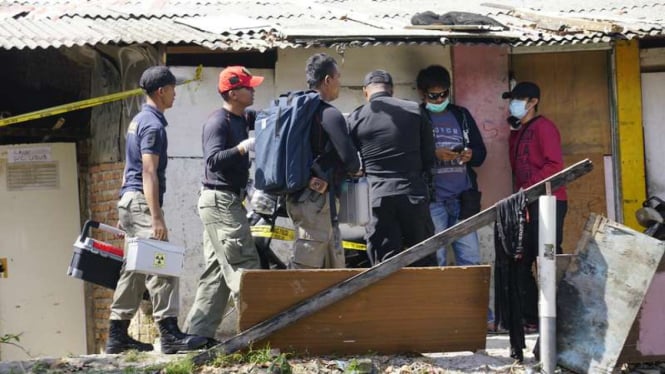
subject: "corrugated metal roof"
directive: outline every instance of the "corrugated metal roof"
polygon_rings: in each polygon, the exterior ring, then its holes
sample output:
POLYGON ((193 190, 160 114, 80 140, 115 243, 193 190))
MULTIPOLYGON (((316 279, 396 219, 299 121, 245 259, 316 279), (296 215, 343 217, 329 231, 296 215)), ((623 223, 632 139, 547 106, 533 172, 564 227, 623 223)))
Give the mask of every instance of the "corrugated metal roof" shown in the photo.
POLYGON ((419 44, 476 41, 509 43, 516 46, 589 43, 605 43, 616 37, 664 36, 665 32, 665 2, 638 0, 593 0, 581 2, 577 0, 503 0, 499 6, 485 3, 490 0, 443 1, 439 0, 249 0, 242 1, 214 0, 0 0, 0 49, 44 48, 79 45, 149 43, 197 45, 213 49, 254 50, 345 43, 351 45, 369 45, 411 43, 419 44), (501 31, 421 29, 409 28, 413 14, 428 10, 440 14, 452 11, 462 11, 488 15, 510 29, 501 31), (607 30, 581 26, 574 21, 595 21, 610 25, 607 30), (539 21, 538 17, 550 17, 547 22, 539 21))

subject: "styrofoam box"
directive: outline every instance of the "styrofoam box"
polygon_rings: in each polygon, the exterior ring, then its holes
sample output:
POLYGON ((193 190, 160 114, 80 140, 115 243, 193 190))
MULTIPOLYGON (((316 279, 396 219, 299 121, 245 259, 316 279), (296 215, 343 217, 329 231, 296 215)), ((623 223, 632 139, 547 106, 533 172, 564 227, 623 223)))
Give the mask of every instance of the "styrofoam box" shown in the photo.
POLYGON ((180 277, 183 267, 184 253, 185 249, 167 242, 150 239, 136 238, 127 238, 126 270, 153 275, 180 277))

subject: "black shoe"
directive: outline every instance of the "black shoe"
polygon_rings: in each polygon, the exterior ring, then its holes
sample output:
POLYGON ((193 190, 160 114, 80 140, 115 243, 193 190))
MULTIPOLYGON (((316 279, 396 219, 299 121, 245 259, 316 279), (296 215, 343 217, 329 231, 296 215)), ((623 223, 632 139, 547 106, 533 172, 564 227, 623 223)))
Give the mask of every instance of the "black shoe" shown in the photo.
POLYGON ((512 347, 510 349, 510 357, 516 360, 517 362, 522 363, 523 363, 524 358, 522 349, 519 349, 517 350, 512 347))
POLYGON ((208 339, 204 337, 186 334, 180 331, 177 324, 177 317, 169 317, 158 321, 158 325, 161 337, 160 336, 161 352, 165 354, 174 354, 180 351, 186 351, 195 350, 201 348, 207 344, 208 339))
POLYGON ((143 343, 132 338, 128 334, 128 329, 130 322, 129 320, 110 320, 109 329, 109 335, 105 349, 105 353, 110 354, 117 354, 128 350, 147 351, 152 351, 153 347, 151 344, 143 343))
POLYGON ((207 338, 207 340, 206 344, 201 348, 206 350, 214 347, 222 343, 220 341, 213 338, 207 338))

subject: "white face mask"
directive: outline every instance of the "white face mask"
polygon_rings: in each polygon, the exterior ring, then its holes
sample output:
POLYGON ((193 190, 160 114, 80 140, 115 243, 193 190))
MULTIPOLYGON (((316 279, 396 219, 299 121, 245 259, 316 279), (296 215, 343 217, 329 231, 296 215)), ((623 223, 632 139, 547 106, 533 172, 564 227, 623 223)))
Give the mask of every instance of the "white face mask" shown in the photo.
POLYGON ((509 110, 511 115, 521 120, 527 113, 528 112, 527 105, 527 100, 512 100, 509 105, 509 110))

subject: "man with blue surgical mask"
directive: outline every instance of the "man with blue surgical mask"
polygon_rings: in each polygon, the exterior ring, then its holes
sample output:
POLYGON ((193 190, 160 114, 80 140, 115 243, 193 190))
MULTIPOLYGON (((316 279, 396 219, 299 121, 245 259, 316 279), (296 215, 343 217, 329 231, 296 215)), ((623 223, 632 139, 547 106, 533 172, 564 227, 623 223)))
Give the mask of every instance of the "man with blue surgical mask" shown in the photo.
MULTIPOLYGON (((514 191, 525 189, 562 170, 564 166, 562 154, 560 134, 555 124, 547 118, 537 113, 541 97, 540 88, 534 82, 520 82, 510 91, 503 94, 503 99, 510 99, 509 108, 511 116, 508 121, 512 129, 509 140, 509 156, 514 178, 514 191)), ((535 279, 531 271, 523 271, 524 279, 520 280, 525 289, 523 304, 523 314, 525 321, 525 332, 530 333, 537 329, 538 317, 538 291, 535 279)), ((524 243, 524 256, 522 260, 526 269, 531 269, 538 253, 538 205, 537 201, 528 206, 528 218, 524 243)), ((556 198, 556 229, 557 253, 562 254, 563 227, 567 209, 567 195, 565 186, 553 191, 556 198)))
MULTIPOLYGON (((434 137, 436 161, 431 171, 432 175, 430 183, 430 202, 429 207, 436 234, 479 212, 480 207, 480 194, 478 190, 476 174, 473 168, 482 165, 486 156, 486 149, 481 135, 474 119, 466 108, 450 103, 451 78, 447 69, 439 65, 432 65, 418 72, 417 86, 422 98, 422 106, 431 122, 434 137)), ((459 266, 480 264, 479 240, 476 232, 472 232, 452 243, 452 248, 455 255, 455 264, 459 266)), ((439 266, 447 266, 446 249, 442 247, 437 252, 437 261, 439 266)), ((488 328, 494 330, 493 317, 490 310, 488 321, 488 328)))

